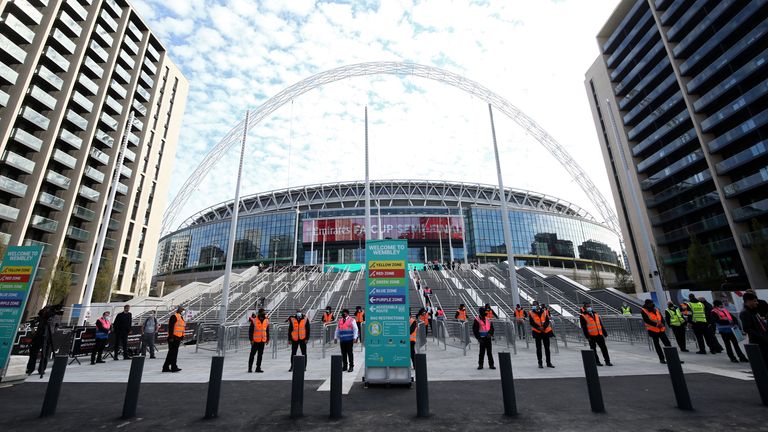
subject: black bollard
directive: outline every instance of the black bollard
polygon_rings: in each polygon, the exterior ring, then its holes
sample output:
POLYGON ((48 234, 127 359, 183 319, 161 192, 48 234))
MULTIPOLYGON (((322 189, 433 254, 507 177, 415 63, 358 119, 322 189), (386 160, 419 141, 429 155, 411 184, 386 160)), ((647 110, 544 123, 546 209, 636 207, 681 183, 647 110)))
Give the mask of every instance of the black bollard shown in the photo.
POLYGON ((756 344, 746 344, 745 346, 750 363, 753 374, 763 405, 768 406, 768 369, 759 346, 756 344))
POLYGON ((597 367, 595 352, 591 350, 581 350, 582 359, 587 383, 590 402, 592 412, 599 413, 605 412, 604 404, 600 382, 597 367))
POLYGON ((500 352, 498 356, 499 358, 504 410, 504 414, 507 416, 513 416, 517 415, 516 400, 513 373, 511 361, 511 356, 509 352, 500 352))
POLYGON ((337 419, 342 417, 342 357, 339 355, 332 355, 331 360, 331 376, 330 399, 330 418, 337 419))
POLYGON ((41 417, 51 416, 55 414, 58 400, 68 360, 66 356, 56 356, 54 359, 53 367, 46 390, 40 416, 41 417))
POLYGON ((693 410, 689 393, 680 361, 678 352, 676 347, 664 347, 663 349, 672 383, 677 403, 677 407, 682 410, 693 410))
POLYGON ((214 356, 212 359, 208 385, 207 400, 204 418, 209 419, 218 417, 218 411, 220 398, 223 370, 224 360, 224 356, 214 356))
POLYGON ((417 413, 417 417, 429 417, 429 399, 428 388, 427 367, 426 354, 416 354, 414 360, 415 365, 416 381, 417 413))
POLYGON ((293 357, 293 365, 292 386, 291 399, 290 418, 295 419, 303 416, 303 399, 304 381, 305 357, 302 355, 297 355, 293 357))
POLYGON ((122 419, 127 419, 135 417, 141 382, 145 357, 143 356, 134 356, 131 361, 131 365, 122 414, 122 419))

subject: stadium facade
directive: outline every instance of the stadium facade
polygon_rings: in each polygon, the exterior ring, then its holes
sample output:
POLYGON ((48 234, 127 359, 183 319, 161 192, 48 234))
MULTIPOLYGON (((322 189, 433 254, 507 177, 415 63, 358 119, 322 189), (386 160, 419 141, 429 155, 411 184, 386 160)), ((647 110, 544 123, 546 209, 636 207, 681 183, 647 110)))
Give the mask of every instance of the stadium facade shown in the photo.
MULTIPOLYGON (((234 260, 234 267, 246 267, 261 263, 266 265, 339 264, 362 263, 364 258, 365 222, 365 183, 358 181, 307 186, 255 194, 241 199, 234 260)), ((371 237, 409 240, 409 262, 496 262, 506 260, 498 186, 438 181, 391 181, 371 181, 371 237)), ((624 268, 620 237, 578 206, 560 199, 525 190, 506 189, 513 240, 513 251, 517 264, 566 269, 595 269, 611 273, 624 268)), ((215 271, 224 268, 233 206, 233 200, 202 210, 188 220, 177 230, 160 239, 154 276, 159 280, 177 274, 215 271)))

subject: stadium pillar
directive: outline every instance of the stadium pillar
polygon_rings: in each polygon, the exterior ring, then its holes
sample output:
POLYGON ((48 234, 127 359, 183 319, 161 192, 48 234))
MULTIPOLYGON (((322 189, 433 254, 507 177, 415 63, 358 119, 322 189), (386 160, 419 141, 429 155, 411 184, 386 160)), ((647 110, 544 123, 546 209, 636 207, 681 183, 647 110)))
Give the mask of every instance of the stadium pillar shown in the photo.
POLYGON ((517 280, 512 247, 512 239, 510 223, 508 212, 506 192, 504 188, 500 164, 500 160, 493 117, 492 107, 490 103, 488 103, 494 151, 497 172, 499 191, 499 197, 501 201, 502 220, 504 239, 507 252, 509 279, 509 286, 512 296, 512 306, 520 304, 520 297, 517 280))
POLYGON ((371 220, 370 197, 369 159, 368 130, 368 116, 367 105, 365 108, 365 139, 364 143, 365 149, 365 238, 366 242, 371 239, 371 220))

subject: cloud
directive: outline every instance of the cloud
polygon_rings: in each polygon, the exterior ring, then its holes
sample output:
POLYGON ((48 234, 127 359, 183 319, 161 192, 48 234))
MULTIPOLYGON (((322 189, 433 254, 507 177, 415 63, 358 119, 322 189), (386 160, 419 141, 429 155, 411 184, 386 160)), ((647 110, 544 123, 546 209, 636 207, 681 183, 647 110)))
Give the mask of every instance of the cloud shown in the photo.
MULTIPOLYGON (((365 61, 408 61, 436 66, 472 78, 505 98, 535 120, 572 154, 612 205, 611 195, 583 84, 584 74, 598 53, 595 37, 618 0, 594 0, 585 8, 582 0, 546 1, 463 2, 390 0, 377 2, 202 0, 134 0, 132 4, 158 35, 191 84, 169 196, 171 200, 190 173, 243 116, 246 109, 254 109, 291 84, 330 68, 365 61)), ((377 178, 441 179, 495 184, 496 178, 487 105, 478 98, 441 83, 414 77, 368 76, 326 84, 292 100, 256 125, 249 135, 242 193, 246 194, 291 186, 363 178, 363 109, 368 105, 372 177, 377 178)), ((555 159, 515 122, 496 111, 495 118, 505 184, 566 199, 597 214, 590 202, 555 159)), ((232 149, 203 181, 195 198, 183 209, 180 219, 233 196, 238 149, 232 149)))

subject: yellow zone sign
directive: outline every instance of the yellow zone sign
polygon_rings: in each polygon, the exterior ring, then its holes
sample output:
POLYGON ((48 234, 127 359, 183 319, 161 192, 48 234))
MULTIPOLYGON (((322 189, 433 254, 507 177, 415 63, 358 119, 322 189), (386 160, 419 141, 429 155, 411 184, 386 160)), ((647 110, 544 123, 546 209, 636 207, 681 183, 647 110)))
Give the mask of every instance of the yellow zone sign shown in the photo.
POLYGON ((32 273, 32 266, 7 266, 2 269, 2 274, 13 274, 28 275, 32 273))
POLYGON ((394 269, 405 269, 405 261, 399 260, 386 260, 384 261, 369 261, 368 266, 369 270, 394 269))

